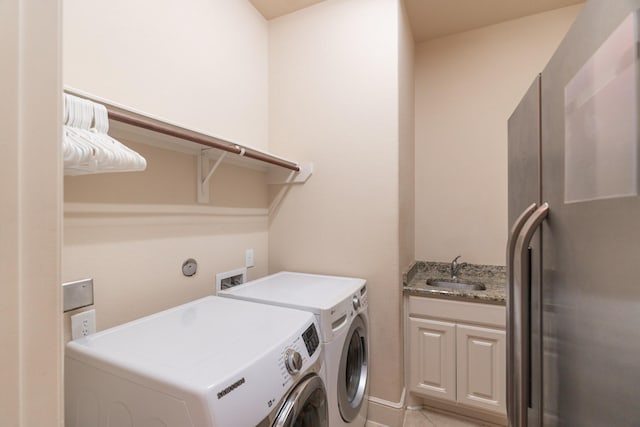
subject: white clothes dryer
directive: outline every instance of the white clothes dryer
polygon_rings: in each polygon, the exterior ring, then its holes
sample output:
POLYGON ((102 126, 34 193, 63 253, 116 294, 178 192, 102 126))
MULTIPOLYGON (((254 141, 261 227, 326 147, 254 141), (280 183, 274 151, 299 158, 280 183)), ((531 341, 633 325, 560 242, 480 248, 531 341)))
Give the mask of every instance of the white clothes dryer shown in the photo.
POLYGON ((314 316, 304 311, 215 297, 207 297, 70 342, 66 347, 65 362, 65 413, 67 427, 103 426, 108 427, 255 427, 329 426, 327 398, 323 379, 323 358, 314 316))
POLYGON ((330 426, 363 427, 366 422, 368 399, 368 369, 369 363, 368 324, 368 297, 365 279, 286 272, 281 272, 219 292, 221 296, 305 310, 314 313, 320 326, 320 334, 324 348, 326 371, 325 379, 329 403, 329 412, 330 426))

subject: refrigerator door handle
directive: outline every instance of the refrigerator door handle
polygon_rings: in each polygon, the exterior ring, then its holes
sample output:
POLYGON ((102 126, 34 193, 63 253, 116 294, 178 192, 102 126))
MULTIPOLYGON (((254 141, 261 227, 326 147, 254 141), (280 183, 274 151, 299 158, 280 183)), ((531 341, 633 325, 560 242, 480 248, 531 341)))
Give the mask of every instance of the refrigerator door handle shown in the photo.
POLYGON ((513 388, 507 391, 512 393, 514 417, 509 418, 510 426, 527 427, 528 421, 528 408, 530 384, 531 380, 528 369, 530 357, 529 340, 529 317, 530 305, 529 296, 530 292, 529 273, 529 253, 528 249, 532 238, 539 226, 549 213, 549 205, 545 202, 527 219, 516 241, 513 262, 513 293, 509 296, 513 301, 512 334, 512 355, 513 370, 510 374, 513 384, 513 388))
POLYGON ((515 221, 510 231, 507 246, 506 260, 507 270, 507 296, 506 300, 507 324, 507 388, 506 392, 507 400, 507 414, 509 419, 516 419, 515 404, 515 395, 514 391, 515 387, 512 372, 514 369, 514 348, 512 338, 514 333, 513 308, 514 302, 511 296, 513 293, 514 274, 513 264, 515 248, 517 239, 525 223, 537 208, 537 204, 533 203, 525 209, 515 221))

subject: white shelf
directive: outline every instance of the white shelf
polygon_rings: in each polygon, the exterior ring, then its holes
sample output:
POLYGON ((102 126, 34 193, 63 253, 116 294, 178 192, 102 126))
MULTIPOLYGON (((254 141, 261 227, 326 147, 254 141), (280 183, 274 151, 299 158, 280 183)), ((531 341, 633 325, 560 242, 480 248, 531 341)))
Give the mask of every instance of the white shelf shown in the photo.
POLYGON ((92 95, 66 86, 65 92, 103 105, 107 108, 109 115, 109 133, 114 137, 200 157, 199 167, 198 200, 202 203, 208 203, 208 182, 220 161, 266 172, 269 176, 268 180, 270 184, 280 184, 303 183, 311 176, 314 166, 310 163, 299 163, 250 146, 239 144, 196 130, 187 128, 179 124, 144 113, 103 98, 92 95), (217 161, 212 167, 210 163, 211 160, 217 161))

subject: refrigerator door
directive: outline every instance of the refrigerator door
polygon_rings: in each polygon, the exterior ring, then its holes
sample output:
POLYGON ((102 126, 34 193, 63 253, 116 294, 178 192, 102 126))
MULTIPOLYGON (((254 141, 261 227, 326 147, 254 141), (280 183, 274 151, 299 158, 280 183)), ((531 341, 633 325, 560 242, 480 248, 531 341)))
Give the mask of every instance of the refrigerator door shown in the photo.
POLYGON ((522 212, 532 203, 540 203, 541 199, 539 154, 540 154, 540 76, 538 75, 533 82, 508 121, 508 218, 510 228, 522 212))
POLYGON ((546 222, 542 224, 543 260, 543 346, 538 351, 543 353, 543 426, 640 426, 640 406, 638 399, 640 388, 640 207, 638 169, 639 160, 638 107, 638 0, 589 0, 542 75, 542 200, 550 202, 551 210, 546 222))
POLYGON ((534 212, 541 200, 540 173, 540 139, 541 135, 540 110, 540 77, 538 75, 508 121, 508 214, 510 234, 507 249, 507 373, 507 412, 511 426, 539 426, 540 376, 532 378, 531 371, 540 372, 540 361, 535 352, 530 358, 529 345, 532 338, 539 340, 538 322, 530 322, 530 313, 539 313, 539 299, 537 293, 530 293, 531 289, 540 289, 540 256, 541 248, 540 233, 536 231, 529 245, 530 262, 534 267, 525 266, 530 272, 529 280, 517 283, 519 288, 515 289, 514 267, 516 244, 525 223, 534 212))

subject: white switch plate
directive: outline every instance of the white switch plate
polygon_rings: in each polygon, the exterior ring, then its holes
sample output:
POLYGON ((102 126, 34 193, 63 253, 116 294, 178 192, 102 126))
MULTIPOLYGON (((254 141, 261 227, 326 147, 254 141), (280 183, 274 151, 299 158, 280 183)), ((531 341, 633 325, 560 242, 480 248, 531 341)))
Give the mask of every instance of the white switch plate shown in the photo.
POLYGON ((254 253, 253 249, 247 249, 246 252, 245 266, 248 268, 253 267, 254 267, 254 253))
POLYGON ((93 279, 89 278, 72 282, 63 283, 63 308, 64 312, 79 309, 94 304, 93 283, 93 279))
POLYGON ((96 322, 95 309, 93 309, 71 316, 72 339, 75 339, 92 334, 96 332, 96 322))

